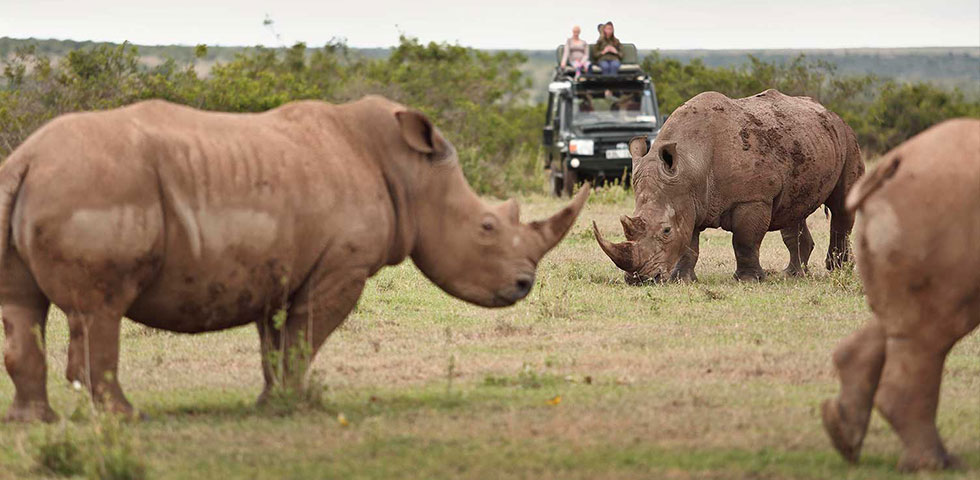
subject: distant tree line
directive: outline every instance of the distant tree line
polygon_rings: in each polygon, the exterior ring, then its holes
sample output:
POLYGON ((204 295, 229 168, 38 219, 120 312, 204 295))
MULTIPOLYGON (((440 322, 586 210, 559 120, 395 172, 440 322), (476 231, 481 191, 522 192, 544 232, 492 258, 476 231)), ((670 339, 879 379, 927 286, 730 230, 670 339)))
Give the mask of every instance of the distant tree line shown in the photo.
MULTIPOLYGON (((198 74, 194 63, 214 56, 205 45, 194 49, 194 59, 177 61, 171 58, 151 68, 140 63, 140 53, 134 45, 91 44, 72 50, 54 60, 35 45, 19 46, 2 59, 3 75, 0 79, 0 159, 4 158, 32 132, 61 113, 115 107, 154 97, 209 110, 237 112, 260 112, 299 98, 343 102, 371 93, 383 95, 426 112, 456 146, 467 178, 480 193, 497 195, 543 188, 539 143, 545 108, 528 101, 529 78, 520 71, 527 59, 522 53, 489 52, 443 43, 423 43, 404 36, 388 56, 356 56, 340 41, 312 50, 302 43, 283 49, 252 48, 239 51, 231 61, 214 63, 207 76, 198 74)), ((748 64, 738 67, 709 67, 697 59, 686 64, 654 53, 644 58, 643 65, 655 80, 662 109, 669 112, 697 93, 711 89, 733 96, 747 96, 774 86, 787 94, 809 95, 841 115, 855 130, 868 154, 880 153, 944 118, 959 116, 980 116, 980 102, 966 100, 962 94, 925 83, 898 83, 869 76, 838 76, 833 65, 801 56, 789 63, 766 62, 751 56, 748 64)))

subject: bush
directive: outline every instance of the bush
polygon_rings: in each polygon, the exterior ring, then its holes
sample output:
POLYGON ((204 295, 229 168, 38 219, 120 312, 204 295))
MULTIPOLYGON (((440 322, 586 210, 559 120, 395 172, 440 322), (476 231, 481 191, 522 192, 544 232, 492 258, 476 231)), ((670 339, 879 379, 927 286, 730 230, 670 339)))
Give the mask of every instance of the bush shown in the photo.
POLYGON ((134 438, 125 429, 121 419, 110 414, 95 414, 89 427, 73 434, 74 426, 63 423, 55 429, 46 430, 43 438, 36 444, 35 458, 41 471, 45 473, 60 476, 74 476, 83 475, 94 480, 141 480, 148 477, 148 471, 145 463, 138 453, 138 448, 134 438))
POLYGON ((36 446, 35 458, 41 470, 47 473, 59 476, 73 476, 83 474, 85 467, 84 458, 82 450, 71 435, 69 430, 63 426, 56 432, 47 429, 44 437, 36 446))
MULTIPOLYGON (((210 110, 236 112, 257 112, 274 108, 292 100, 317 99, 332 102, 342 102, 378 93, 427 113, 457 147, 465 173, 479 193, 499 195, 531 188, 542 189, 537 135, 544 107, 530 104, 525 96, 530 83, 518 69, 527 59, 519 53, 490 53, 444 43, 423 44, 405 36, 387 59, 366 59, 352 56, 343 43, 333 42, 313 51, 301 42, 287 49, 251 48, 237 54, 231 62, 215 64, 208 76, 199 78, 192 63, 182 65, 171 59, 153 68, 140 67, 138 50, 131 45, 100 45, 74 50, 55 64, 31 47, 19 50, 4 61, 4 79, 0 91, 0 159, 7 155, 32 132, 52 118, 66 112, 116 107, 152 97, 210 110)), ((208 56, 206 46, 195 47, 196 58, 208 56)))
MULTIPOLYGON (((532 104, 528 99, 529 80, 520 70, 528 58, 519 53, 481 51, 447 43, 426 43, 404 36, 386 58, 370 58, 353 55, 342 42, 332 42, 314 50, 301 43, 282 49, 255 48, 239 50, 232 61, 214 64, 208 76, 198 76, 194 61, 213 57, 206 46, 199 45, 180 62, 171 59, 151 68, 140 65, 140 53, 133 45, 82 44, 55 62, 34 46, 19 48, 2 59, 3 75, 0 79, 0 159, 4 158, 32 132, 51 119, 66 112, 111 108, 154 97, 203 109, 236 112, 260 112, 296 99, 316 99, 338 103, 358 98, 366 94, 379 94, 426 112, 457 148, 464 173, 478 193, 502 196, 515 192, 544 191, 539 134, 545 106, 532 104)), ((643 59, 643 66, 654 78, 663 112, 670 112, 698 93, 712 89, 739 98, 772 87, 793 95, 809 95, 843 117, 854 129, 864 149, 871 153, 881 153, 940 120, 956 116, 980 116, 980 101, 967 101, 960 92, 944 90, 927 83, 901 84, 869 76, 841 77, 830 63, 813 61, 802 55, 787 63, 766 62, 750 55, 746 66, 710 68, 698 58, 686 64, 654 53, 643 59)))
POLYGON ((946 119, 963 116, 980 117, 980 101, 967 101, 961 91, 949 91, 924 82, 904 84, 871 76, 839 76, 834 65, 823 61, 810 61, 803 53, 788 63, 765 62, 749 54, 749 63, 741 67, 708 67, 698 58, 685 64, 655 52, 643 59, 643 67, 656 82, 661 109, 666 113, 671 112, 690 98, 704 91, 717 91, 733 98, 746 97, 769 88, 775 88, 789 95, 810 96, 839 115, 852 127, 865 153, 870 155, 883 153, 932 125, 946 119))

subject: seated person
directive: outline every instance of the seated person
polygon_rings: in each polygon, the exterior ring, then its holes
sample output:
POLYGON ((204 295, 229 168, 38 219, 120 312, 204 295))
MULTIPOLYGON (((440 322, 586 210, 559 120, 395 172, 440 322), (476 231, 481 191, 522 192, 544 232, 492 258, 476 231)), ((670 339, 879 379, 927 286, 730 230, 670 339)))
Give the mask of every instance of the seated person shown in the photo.
POLYGON ((611 106, 611 111, 622 112, 636 112, 641 109, 641 105, 639 95, 638 93, 625 94, 621 93, 618 100, 611 106))
POLYGON ((563 69, 567 66, 573 67, 575 71, 575 78, 577 78, 583 73, 587 73, 590 65, 588 44, 583 40, 579 38, 581 30, 579 26, 575 25, 572 30, 572 37, 567 39, 560 65, 563 69))
POLYGON ((601 34, 594 47, 596 60, 604 75, 616 75, 621 65, 622 58, 620 41, 615 37, 613 24, 611 21, 601 26, 601 34))

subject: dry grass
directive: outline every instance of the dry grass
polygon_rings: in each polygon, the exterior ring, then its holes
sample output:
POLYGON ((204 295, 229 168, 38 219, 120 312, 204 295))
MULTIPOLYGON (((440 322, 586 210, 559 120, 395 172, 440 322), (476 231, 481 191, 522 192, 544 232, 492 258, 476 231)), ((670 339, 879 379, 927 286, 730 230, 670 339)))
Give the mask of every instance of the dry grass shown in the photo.
MULTIPOLYGON (((587 228, 593 218, 613 239, 619 231, 618 216, 632 211, 631 201, 591 201, 568 238, 540 264, 537 285, 528 299, 511 308, 489 311, 454 300, 427 282, 410 263, 387 269, 370 281, 357 310, 321 350, 313 368, 329 389, 327 410, 280 417, 264 415, 250 406, 261 385, 257 334, 250 328, 196 336, 155 333, 128 323, 124 329, 121 380, 132 401, 151 417, 132 426, 155 478, 236 477, 381 478, 396 476, 437 478, 899 478, 893 469, 901 446, 882 419, 874 417, 861 467, 849 467, 834 454, 819 425, 818 403, 838 390, 828 357, 835 344, 870 316, 850 276, 830 276, 822 269, 830 224, 820 212, 808 220, 817 246, 810 261, 812 277, 788 280, 775 275, 763 284, 739 284, 730 278, 735 268, 729 233, 709 230, 702 238, 699 284, 627 287, 615 267, 599 251, 587 228), (351 422, 346 428, 336 421, 339 412, 351 422)), ((948 360, 939 423, 950 449, 962 455, 973 470, 950 478, 976 477, 980 459, 980 341, 976 334, 960 343, 948 360)), ((43 427, 2 425, 0 435, 0 479, 34 475, 31 440, 43 427)), ((65 320, 57 312, 49 325, 50 389, 55 410, 67 415, 74 400, 63 378, 66 346, 65 320)), ((784 267, 789 257, 776 233, 763 246, 763 267, 776 273, 784 267)), ((542 218, 560 207, 556 200, 535 196, 522 202, 525 218, 542 218)), ((0 409, 8 406, 14 393, 8 377, 0 374, 0 409)))

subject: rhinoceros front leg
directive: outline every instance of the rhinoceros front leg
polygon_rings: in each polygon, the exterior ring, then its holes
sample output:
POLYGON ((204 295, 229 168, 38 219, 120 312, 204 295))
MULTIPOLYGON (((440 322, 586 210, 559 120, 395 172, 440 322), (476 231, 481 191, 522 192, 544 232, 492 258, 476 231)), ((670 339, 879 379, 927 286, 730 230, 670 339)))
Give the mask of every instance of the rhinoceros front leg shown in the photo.
POLYGON ((671 281, 696 282, 697 278, 694 270, 699 257, 699 245, 700 231, 695 230, 690 243, 681 257, 670 276, 671 281))
POLYGON ((845 459, 853 463, 858 461, 861 449, 871 415, 874 396, 878 386, 885 357, 885 332, 876 318, 867 325, 842 341, 833 354, 833 361, 840 378, 841 392, 837 398, 826 400, 822 405, 822 418, 824 427, 834 446, 845 459))
POLYGON ((305 387, 306 374, 317 352, 325 340, 345 319, 357 303, 367 278, 367 271, 363 269, 325 272, 319 267, 294 295, 287 310, 286 320, 280 325, 276 325, 273 317, 257 323, 260 339, 265 386, 258 400, 259 405, 264 404, 273 390, 280 388, 297 392, 305 387))
POLYGON ((783 229, 780 232, 784 243, 790 254, 790 262, 783 272, 789 276, 802 276, 806 274, 808 270, 808 261, 814 247, 814 243, 812 237, 804 219, 795 226, 783 229))
POLYGON ((49 303, 20 259, 12 249, 4 257, 5 268, 2 283, 2 312, 5 335, 4 356, 6 370, 14 383, 15 391, 13 403, 4 417, 4 421, 55 421, 58 417, 49 405, 46 386, 45 329, 49 303))
POLYGON ((768 231, 771 215, 771 205, 760 202, 735 205, 732 212, 733 245, 736 257, 737 267, 734 277, 736 280, 743 281, 753 280, 760 281, 764 280, 766 275, 759 261, 759 251, 763 238, 768 231))

